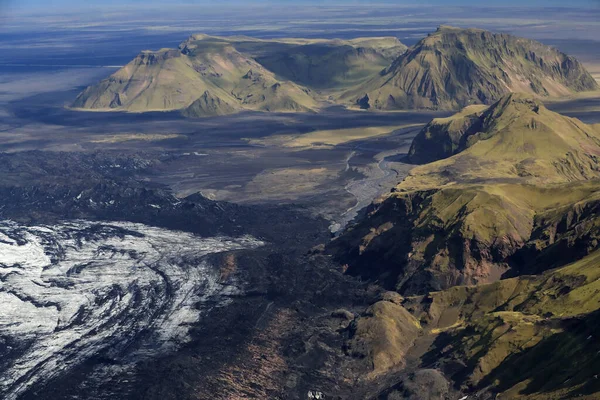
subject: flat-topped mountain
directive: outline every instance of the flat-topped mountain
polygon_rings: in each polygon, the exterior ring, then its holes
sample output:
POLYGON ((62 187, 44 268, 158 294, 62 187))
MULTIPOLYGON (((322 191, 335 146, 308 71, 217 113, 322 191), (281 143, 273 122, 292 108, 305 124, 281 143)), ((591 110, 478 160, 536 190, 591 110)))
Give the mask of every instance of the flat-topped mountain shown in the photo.
POLYGON ((146 50, 124 67, 103 81, 84 90, 73 103, 73 108, 109 111, 130 111, 134 112, 183 110, 184 115, 195 117, 229 114, 243 110, 271 111, 282 112, 312 111, 318 108, 317 95, 310 88, 325 88, 351 85, 365 80, 377 73, 407 48, 394 38, 355 39, 350 41, 293 39, 267 41, 245 37, 214 37, 206 35, 193 35, 176 49, 164 49, 154 52, 146 50))
POLYGON ((398 58, 378 76, 349 90, 340 97, 342 101, 365 108, 388 110, 399 109, 458 109, 471 104, 491 104, 509 92, 524 92, 540 97, 569 95, 578 92, 598 89, 598 84, 576 59, 538 42, 505 34, 493 33, 478 29, 461 29, 442 25, 438 30, 422 40, 398 58))
POLYGON ((327 89, 340 90, 360 83, 376 75, 383 69, 389 66, 395 58, 406 51, 407 47, 396 38, 361 38, 350 40, 318 40, 297 46, 289 46, 284 49, 272 51, 264 51, 263 55, 257 57, 257 61, 279 76, 314 89, 327 89))

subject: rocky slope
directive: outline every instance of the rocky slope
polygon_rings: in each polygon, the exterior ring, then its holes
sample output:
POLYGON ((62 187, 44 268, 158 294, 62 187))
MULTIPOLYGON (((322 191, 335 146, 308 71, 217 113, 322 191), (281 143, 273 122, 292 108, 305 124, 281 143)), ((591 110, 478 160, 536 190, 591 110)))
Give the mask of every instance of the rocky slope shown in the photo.
POLYGON ((405 46, 391 38, 358 39, 351 41, 335 41, 295 39, 266 41, 244 37, 215 37, 204 35, 193 35, 176 49, 165 49, 155 52, 145 51, 124 67, 105 80, 84 90, 73 103, 72 108, 108 111, 130 111, 134 112, 183 110, 184 115, 194 117, 224 115, 246 110, 281 112, 314 111, 318 106, 315 95, 308 87, 321 88, 341 85, 345 82, 356 83, 375 74, 405 50, 405 46))
POLYGON ((600 365, 599 343, 596 336, 600 321, 599 314, 600 250, 564 267, 538 275, 508 279, 487 285, 454 287, 446 290, 405 298, 395 293, 384 293, 381 298, 353 319, 345 335, 349 348, 355 343, 364 343, 363 360, 355 353, 349 354, 357 364, 363 363, 370 378, 362 385, 381 388, 373 394, 361 398, 434 400, 448 398, 509 399, 552 400, 576 398, 597 399, 600 391, 597 375, 600 365), (381 362, 381 355, 385 355, 386 364, 381 362), (373 327, 367 332, 362 326, 373 327))
POLYGON ((562 96, 576 92, 598 89, 598 84, 577 60, 541 43, 505 34, 498 34, 476 29, 464 29, 442 26, 398 58, 378 76, 349 90, 340 97, 342 101, 365 108, 389 110, 398 109, 458 109, 473 104, 490 104, 509 92, 525 92, 539 97, 562 96))

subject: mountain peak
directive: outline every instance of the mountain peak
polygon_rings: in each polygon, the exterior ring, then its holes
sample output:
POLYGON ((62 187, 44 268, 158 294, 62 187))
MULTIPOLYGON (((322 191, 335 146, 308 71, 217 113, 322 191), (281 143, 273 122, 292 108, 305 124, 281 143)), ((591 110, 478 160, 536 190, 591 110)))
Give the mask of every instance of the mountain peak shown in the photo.
POLYGON ((214 95, 207 90, 201 96, 181 113, 185 116, 191 117, 206 116, 214 116, 231 114, 237 111, 235 107, 231 106, 228 102, 214 95))

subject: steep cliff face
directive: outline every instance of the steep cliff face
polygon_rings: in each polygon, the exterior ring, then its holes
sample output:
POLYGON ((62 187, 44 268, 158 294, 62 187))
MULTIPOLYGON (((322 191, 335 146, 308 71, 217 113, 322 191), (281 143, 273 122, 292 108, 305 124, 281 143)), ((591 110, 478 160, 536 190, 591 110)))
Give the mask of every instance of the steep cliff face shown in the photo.
POLYGON ((408 155, 410 162, 417 164, 423 164, 446 158, 465 150, 468 145, 468 138, 473 135, 481 131, 483 127, 483 121, 482 114, 488 108, 483 105, 475 105, 466 107, 460 112, 448 118, 436 118, 426 125, 418 134, 413 141, 408 155))
POLYGON ((476 29, 464 29, 442 26, 394 61, 392 65, 375 78, 350 90, 341 98, 353 104, 367 94, 369 99, 369 107, 377 109, 457 109, 472 104, 490 104, 509 92, 524 92, 540 97, 565 95, 570 93, 597 89, 599 85, 577 60, 541 43, 505 34, 498 34, 476 29))
POLYGON ((403 294, 410 295, 445 289, 457 285, 471 285, 494 282, 504 276, 538 273, 576 260, 599 248, 600 222, 598 215, 600 204, 600 186, 596 183, 576 183, 565 188, 559 187, 548 189, 512 184, 493 186, 460 186, 428 191, 421 191, 391 196, 373 209, 369 216, 350 229, 330 245, 330 250, 343 263, 348 265, 348 273, 375 280, 403 294))

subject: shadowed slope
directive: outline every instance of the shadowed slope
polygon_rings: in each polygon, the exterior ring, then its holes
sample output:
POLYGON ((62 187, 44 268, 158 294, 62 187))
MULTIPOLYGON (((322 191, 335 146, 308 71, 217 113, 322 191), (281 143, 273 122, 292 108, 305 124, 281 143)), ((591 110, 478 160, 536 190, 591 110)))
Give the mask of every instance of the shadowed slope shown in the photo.
POLYGON ((395 38, 361 38, 347 41, 340 40, 324 41, 317 41, 299 46, 291 46, 285 50, 268 52, 261 56, 257 57, 257 61, 278 75, 295 82, 316 89, 341 89, 355 85, 375 75, 388 66, 397 57, 406 51, 406 47, 395 38))

